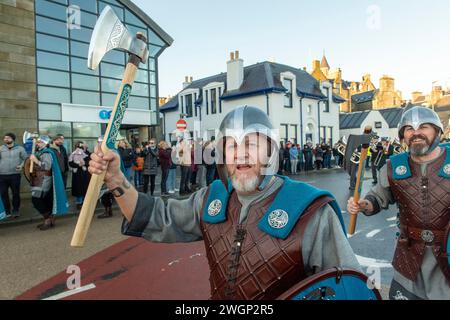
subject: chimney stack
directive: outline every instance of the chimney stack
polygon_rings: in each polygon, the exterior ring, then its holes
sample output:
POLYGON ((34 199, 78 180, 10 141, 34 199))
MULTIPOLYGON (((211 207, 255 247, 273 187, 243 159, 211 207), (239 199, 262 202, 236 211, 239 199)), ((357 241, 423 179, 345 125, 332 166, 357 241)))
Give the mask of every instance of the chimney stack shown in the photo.
POLYGON ((244 77, 243 66, 243 60, 239 58, 239 51, 235 51, 230 53, 230 59, 227 63, 227 91, 230 91, 239 89, 243 82, 244 77))
POLYGON ((189 86, 192 81, 192 79, 190 83, 189 78, 188 76, 185 76, 185 81, 183 83, 183 89, 184 89, 188 86, 189 86))

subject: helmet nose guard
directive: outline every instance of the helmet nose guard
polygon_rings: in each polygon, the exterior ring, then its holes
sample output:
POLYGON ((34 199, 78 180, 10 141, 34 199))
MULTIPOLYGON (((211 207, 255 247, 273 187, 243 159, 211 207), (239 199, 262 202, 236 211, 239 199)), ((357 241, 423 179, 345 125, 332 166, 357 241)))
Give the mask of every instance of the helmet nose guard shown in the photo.
POLYGON ((271 151, 269 159, 266 165, 262 169, 261 175, 266 176, 258 188, 262 189, 270 178, 278 171, 279 139, 278 130, 274 128, 268 116, 260 108, 244 105, 235 108, 226 115, 221 124, 216 139, 217 143, 216 154, 216 160, 218 172, 223 183, 228 187, 228 173, 226 168, 224 146, 226 137, 232 137, 237 144, 241 144, 247 135, 254 133, 262 134, 271 140, 271 151))

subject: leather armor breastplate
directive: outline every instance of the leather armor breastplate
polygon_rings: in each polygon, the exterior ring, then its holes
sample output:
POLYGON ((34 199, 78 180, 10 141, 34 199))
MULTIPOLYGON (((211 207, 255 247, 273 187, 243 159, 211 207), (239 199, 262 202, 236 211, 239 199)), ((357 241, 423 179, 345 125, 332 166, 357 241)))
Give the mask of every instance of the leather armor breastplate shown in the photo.
POLYGON ((427 165, 426 174, 422 176, 420 164, 413 162, 408 156, 408 161, 411 172, 411 177, 401 180, 393 180, 392 164, 388 160, 388 177, 391 190, 400 210, 400 234, 394 256, 393 263, 394 268, 405 277, 413 281, 415 280, 422 264, 426 246, 431 246, 434 255, 449 284, 450 284, 450 271, 445 250, 445 244, 449 233, 450 199, 449 193, 450 187, 450 179, 445 178, 438 175, 440 169, 444 163, 447 150, 435 161, 427 165))

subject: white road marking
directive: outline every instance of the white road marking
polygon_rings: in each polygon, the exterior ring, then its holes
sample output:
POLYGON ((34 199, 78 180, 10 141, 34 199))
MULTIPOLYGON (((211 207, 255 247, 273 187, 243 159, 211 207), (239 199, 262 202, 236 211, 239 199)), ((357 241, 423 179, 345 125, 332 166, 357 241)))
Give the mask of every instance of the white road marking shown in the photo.
POLYGON ((390 225, 388 226, 390 227, 397 227, 397 224, 392 224, 390 225))
POLYGON ((397 220, 397 217, 395 216, 388 218, 385 220, 389 221, 393 221, 397 220))
POLYGON ((376 229, 374 230, 373 230, 366 234, 367 239, 368 238, 372 238, 373 237, 381 231, 380 229, 376 229))
POLYGON ((62 299, 66 297, 74 295, 82 292, 96 288, 95 284, 92 283, 75 289, 69 290, 55 295, 44 299, 42 300, 57 300, 62 299))
POLYGON ((392 264, 389 262, 385 260, 380 260, 372 258, 365 257, 357 255, 355 255, 357 259, 361 266, 365 267, 369 267, 388 268, 392 268, 392 264))
POLYGON ((182 258, 178 259, 172 261, 168 263, 168 266, 170 266, 175 263, 179 263, 181 259, 182 258))
POLYGON ((190 258, 191 259, 197 256, 202 256, 202 254, 201 253, 198 253, 191 255, 190 258))

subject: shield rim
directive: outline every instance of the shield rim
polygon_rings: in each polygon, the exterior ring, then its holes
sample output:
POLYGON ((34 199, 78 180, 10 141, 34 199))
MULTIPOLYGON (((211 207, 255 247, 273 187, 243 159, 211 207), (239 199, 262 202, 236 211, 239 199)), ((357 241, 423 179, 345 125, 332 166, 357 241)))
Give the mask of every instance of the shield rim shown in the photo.
MULTIPOLYGON (((352 269, 346 268, 339 268, 335 267, 335 268, 325 270, 315 274, 299 282, 293 286, 284 293, 279 296, 276 300, 289 300, 291 299, 300 292, 306 289, 312 285, 318 282, 340 275, 348 275, 355 276, 359 278, 365 282, 367 282, 368 278, 365 274, 352 269)), ((378 289, 374 288, 369 290, 373 291, 378 300, 382 300, 381 294, 378 289)))

